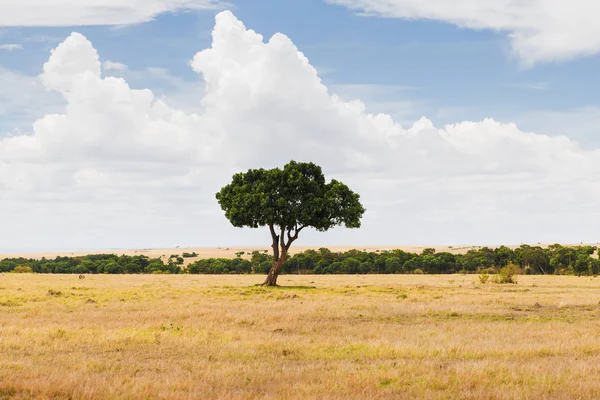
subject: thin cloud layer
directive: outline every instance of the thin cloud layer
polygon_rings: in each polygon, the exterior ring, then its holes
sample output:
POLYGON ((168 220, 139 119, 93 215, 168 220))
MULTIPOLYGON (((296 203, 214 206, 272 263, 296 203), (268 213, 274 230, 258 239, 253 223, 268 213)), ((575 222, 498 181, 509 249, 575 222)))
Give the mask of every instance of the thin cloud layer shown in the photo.
POLYGON ((386 17, 410 19, 427 19, 447 22, 461 27, 478 30, 488 29, 507 33, 515 53, 525 64, 530 65, 535 63, 569 59, 579 56, 594 54, 600 52, 600 26, 597 22, 597 16, 600 12, 600 3, 593 0, 533 0, 525 1, 503 0, 427 0, 325 0, 330 3, 342 5, 367 14, 386 17))
POLYGON ((96 0, 21 0, 17 1, 0 1, 0 26, 10 27, 15 26, 73 26, 96 25, 120 25, 140 23, 150 21, 162 13, 188 10, 211 9, 223 6, 223 2, 218 0, 96 0))
POLYGON ((12 51, 17 50, 21 50, 23 49, 23 45, 19 44, 0 44, 0 50, 12 51))
POLYGON ((488 119, 478 122, 463 122, 437 129, 426 117, 406 129, 385 114, 369 114, 360 99, 347 103, 328 90, 309 61, 284 34, 276 34, 266 42, 262 36, 246 28, 230 11, 218 14, 211 47, 196 54, 190 65, 204 81, 200 113, 188 113, 168 105, 148 90, 132 90, 124 79, 102 75, 101 57, 85 37, 75 32, 54 50, 40 77, 46 88, 58 92, 67 101, 64 113, 47 115, 34 123, 32 133, 0 139, 0 215, 5 227, 20 226, 18 232, 5 228, 0 236, 6 248, 16 248, 27 242, 34 246, 83 247, 164 246, 173 244, 228 245, 263 242, 261 234, 231 229, 215 204, 214 193, 230 179, 231 173, 250 168, 280 166, 291 159, 321 164, 327 174, 343 180, 361 193, 368 209, 363 229, 356 231, 339 230, 325 236, 308 233, 306 243, 345 243, 380 244, 545 241, 592 241, 600 218, 596 211, 600 190, 596 179, 600 171, 600 151, 584 151, 570 138, 523 132, 515 125, 488 119))
POLYGON ((125 71, 128 69, 127 65, 126 65, 122 63, 110 61, 104 61, 102 65, 103 70, 108 71, 125 71))

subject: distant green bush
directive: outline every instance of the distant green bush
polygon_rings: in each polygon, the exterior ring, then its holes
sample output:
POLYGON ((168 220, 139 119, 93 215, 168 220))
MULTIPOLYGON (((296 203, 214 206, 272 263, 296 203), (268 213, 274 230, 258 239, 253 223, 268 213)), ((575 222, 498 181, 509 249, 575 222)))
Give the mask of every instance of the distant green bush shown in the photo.
POLYGON ((507 283, 516 284, 517 282, 516 275, 522 272, 517 265, 511 263, 504 267, 500 269, 499 273, 495 276, 494 282, 500 284, 509 284, 507 283))
POLYGON ((252 263, 248 260, 239 258, 231 259, 216 259, 212 258, 208 259, 199 260, 189 265, 187 269, 187 273, 194 274, 248 274, 252 273, 252 263))
POLYGON ((182 270, 180 266, 170 264, 166 264, 160 259, 152 259, 146 256, 119 256, 112 254, 98 254, 76 257, 57 257, 54 259, 34 259, 16 258, 4 259, 0 261, 0 272, 27 272, 42 273, 65 274, 133 274, 150 273, 154 271, 169 271, 169 273, 178 273, 182 270))
MULTIPOLYGON (((469 250, 464 254, 454 254, 427 249, 419 254, 396 250, 368 252, 355 249, 339 253, 323 248, 297 253, 287 259, 283 267, 283 274, 469 274, 490 275, 489 279, 503 283, 515 282, 517 274, 561 274, 591 276, 600 274, 600 263, 596 252, 597 248, 592 246, 564 246, 556 244, 546 248, 524 245, 514 249, 503 246, 495 249, 484 247, 469 250)), ((186 268, 184 259, 199 257, 197 253, 185 253, 181 256, 174 254, 165 261, 159 258, 154 259, 141 255, 131 256, 108 254, 100 254, 75 257, 57 257, 53 259, 38 259, 15 258, 0 260, 0 272, 18 272, 17 268, 27 266, 35 273, 72 274, 148 274, 152 273, 231 274, 267 274, 271 267, 273 256, 262 250, 249 253, 238 252, 237 257, 232 259, 196 259, 186 268)))
POLYGON ((31 267, 27 266, 18 266, 14 268, 13 272, 18 273, 33 273, 33 271, 31 267))

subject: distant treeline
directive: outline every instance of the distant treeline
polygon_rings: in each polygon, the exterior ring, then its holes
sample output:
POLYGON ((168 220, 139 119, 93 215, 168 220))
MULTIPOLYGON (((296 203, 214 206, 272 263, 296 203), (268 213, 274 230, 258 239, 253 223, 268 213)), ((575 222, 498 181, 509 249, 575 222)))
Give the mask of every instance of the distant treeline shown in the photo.
MULTIPOLYGON (((334 253, 324 247, 318 250, 308 250, 290 257, 285 264, 283 273, 288 274, 443 274, 466 273, 495 273, 509 264, 519 267, 524 274, 600 275, 600 262, 595 255, 597 248, 592 246, 582 246, 572 247, 555 244, 546 248, 535 246, 523 245, 514 250, 504 246, 494 249, 486 247, 470 250, 464 254, 452 254, 448 252, 437 252, 433 249, 425 249, 421 254, 411 253, 400 250, 368 252, 356 250, 352 250, 342 253, 334 253)), ((250 259, 243 258, 246 254, 240 251, 235 259, 201 259, 184 267, 184 258, 178 255, 172 255, 166 263, 160 258, 153 259, 142 255, 134 256, 119 256, 109 254, 34 260, 22 258, 3 259, 0 263, 0 272, 25 272, 67 274, 148 274, 157 273, 176 274, 180 273, 201 274, 267 274, 271 266, 272 256, 264 251, 255 251, 248 255, 250 259)), ((185 253, 186 258, 193 256, 185 253)))

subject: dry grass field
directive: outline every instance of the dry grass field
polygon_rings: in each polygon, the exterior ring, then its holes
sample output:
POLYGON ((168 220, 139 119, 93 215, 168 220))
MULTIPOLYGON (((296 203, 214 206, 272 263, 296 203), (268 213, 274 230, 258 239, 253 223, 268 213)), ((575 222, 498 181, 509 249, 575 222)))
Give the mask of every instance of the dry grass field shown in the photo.
POLYGON ((133 276, 67 276, 22 274, 0 274, 0 399, 293 399, 461 398, 470 399, 600 399, 600 280, 595 278, 520 276, 518 285, 481 284, 477 276, 282 276, 279 282, 287 287, 267 288, 252 286, 262 281, 262 276, 175 276, 155 275, 133 276))

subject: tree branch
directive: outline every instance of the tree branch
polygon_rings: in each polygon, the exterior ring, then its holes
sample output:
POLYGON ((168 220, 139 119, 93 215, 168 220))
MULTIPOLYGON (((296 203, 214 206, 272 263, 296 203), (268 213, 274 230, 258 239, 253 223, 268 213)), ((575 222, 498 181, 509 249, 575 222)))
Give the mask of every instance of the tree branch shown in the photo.
POLYGON ((290 248, 293 242, 298 239, 298 236, 301 230, 305 228, 307 226, 301 226, 299 229, 297 225, 293 228, 289 228, 287 231, 288 241, 286 245, 285 243, 286 252, 290 248), (294 234, 292 236, 292 232, 293 230, 294 234))

